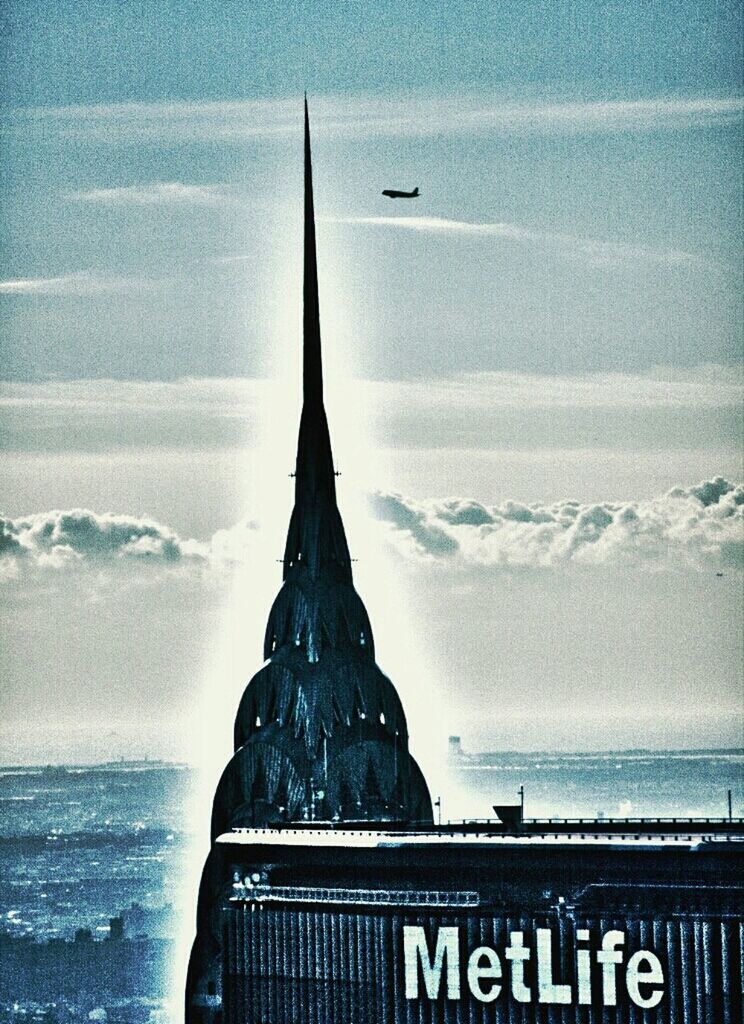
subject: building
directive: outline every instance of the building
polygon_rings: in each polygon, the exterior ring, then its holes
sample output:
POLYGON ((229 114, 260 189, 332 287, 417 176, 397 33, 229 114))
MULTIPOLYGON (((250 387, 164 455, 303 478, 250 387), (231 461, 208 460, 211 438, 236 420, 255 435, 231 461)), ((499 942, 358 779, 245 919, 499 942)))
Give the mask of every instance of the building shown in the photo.
POLYGON ((367 613, 353 585, 351 558, 336 500, 335 472, 324 405, 310 142, 306 108, 305 118, 305 203, 303 400, 295 473, 295 497, 283 562, 283 584, 271 610, 263 646, 266 663, 247 685, 235 721, 235 752, 223 775, 214 800, 212 839, 233 827, 303 820, 383 820, 431 822, 431 803, 424 778, 409 753, 406 719, 394 686, 375 664, 373 635, 367 613))
MULTIPOLYGON (((267 662, 248 685, 237 712, 234 754, 217 788, 212 819, 212 849, 204 869, 186 996, 186 1019, 194 1024, 391 1024, 399 1022, 638 1021, 733 1024, 741 1011, 741 869, 736 858, 742 823, 529 823, 520 812, 497 822, 434 827, 427 785, 409 751, 405 717, 393 684, 376 667, 370 621, 353 585, 349 552, 336 500, 335 476, 323 399, 310 137, 305 105, 304 396, 297 455, 295 498, 284 559, 284 582, 269 616, 264 652, 267 662)), ((463 756, 454 736, 450 753, 463 756)))
MULTIPOLYGON (((432 805, 425 779, 409 751, 406 718, 395 687, 375 663, 373 634, 365 606, 353 586, 352 563, 336 498, 336 477, 324 404, 309 118, 305 105, 305 129, 303 347, 303 399, 295 473, 295 501, 290 520, 283 563, 283 583, 269 615, 264 647, 265 664, 247 685, 236 716, 233 755, 218 785, 212 812, 212 841, 235 828, 297 822, 389 822, 398 825, 432 825, 432 805)), ((219 988, 219 955, 202 928, 195 945, 191 968, 210 976, 206 986, 219 988)), ((203 903, 213 906, 208 894, 203 903)))
POLYGON ((461 736, 451 735, 448 739, 448 746, 447 755, 449 760, 455 762, 464 760, 466 756, 462 746, 461 736))

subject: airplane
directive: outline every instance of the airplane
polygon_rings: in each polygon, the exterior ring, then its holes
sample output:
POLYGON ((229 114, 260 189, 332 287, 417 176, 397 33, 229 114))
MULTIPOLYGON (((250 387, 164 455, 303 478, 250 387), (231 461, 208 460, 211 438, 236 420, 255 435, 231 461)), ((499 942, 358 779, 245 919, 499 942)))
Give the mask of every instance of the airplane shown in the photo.
POLYGON ((413 191, 409 192, 390 189, 384 189, 381 194, 392 199, 399 198, 415 198, 419 196, 419 189, 417 186, 413 191))

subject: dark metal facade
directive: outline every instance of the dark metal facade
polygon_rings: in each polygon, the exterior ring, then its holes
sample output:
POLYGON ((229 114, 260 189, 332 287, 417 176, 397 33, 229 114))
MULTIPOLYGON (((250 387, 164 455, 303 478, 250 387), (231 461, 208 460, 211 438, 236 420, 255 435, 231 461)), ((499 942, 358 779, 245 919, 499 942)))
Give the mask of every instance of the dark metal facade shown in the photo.
POLYGON ((232 828, 304 820, 387 820, 432 822, 432 807, 426 783, 409 752, 406 719, 395 687, 376 665, 373 634, 366 610, 354 587, 351 558, 336 498, 336 476, 324 403, 310 135, 307 102, 305 108, 304 163, 303 405, 300 422, 295 473, 295 496, 283 561, 283 583, 271 609, 265 635, 264 656, 266 663, 247 685, 237 713, 234 733, 235 751, 218 786, 213 805, 212 839, 232 828))
MULTIPOLYGON (((665 1024, 741 1024, 742 948, 744 929, 740 920, 732 916, 696 914, 659 914, 653 917, 634 914, 497 914, 477 909, 417 911, 413 908, 318 906, 246 902, 237 903, 225 912, 226 969, 223 994, 225 1024, 494 1024, 565 1024, 569 1022, 627 1024, 652 1021, 665 1024), (446 999, 444 983, 437 999, 406 999, 402 931, 406 924, 419 924, 433 937, 439 927, 459 925, 463 951, 483 945, 504 949, 512 931, 521 931, 533 949, 536 928, 549 928, 553 937, 556 975, 576 989, 576 931, 586 928, 595 937, 617 928, 625 934, 629 949, 652 949, 664 966, 664 995, 658 1007, 644 1010, 633 1005, 619 976, 616 1007, 538 1004, 536 996, 530 1004, 515 1003, 506 988, 493 1003, 480 1003, 463 987, 459 999, 446 999)), ((525 977, 534 993, 534 972, 527 968, 525 977)), ((595 968, 594 990, 602 983, 595 968)))
POLYGON ((210 859, 211 888, 221 912, 209 921, 224 952, 218 1011, 204 1005, 194 1021, 229 1024, 471 1024, 527 1022, 603 1024, 740 1024, 742 1011, 742 946, 744 942, 742 831, 714 835, 689 826, 688 835, 640 834, 472 834, 441 830, 369 833, 312 829, 254 830, 221 838, 210 859), (428 993, 422 965, 405 954, 405 928, 421 928, 430 969, 442 930, 456 929, 458 991, 453 998, 445 966, 434 972, 438 992, 428 993), (492 948, 500 958, 501 992, 491 1002, 480 1002, 468 984, 469 957, 482 945, 492 948), (636 1004, 629 994, 631 958, 645 951, 657 959, 662 976, 659 1004, 651 1009, 636 1004), (571 990, 569 1004, 541 1003, 538 935, 548 933, 553 979, 571 990), (530 950, 523 977, 532 999, 520 1004, 512 988, 512 965, 506 952, 515 932, 530 950), (616 1005, 607 1005, 601 953, 605 936, 623 935, 615 971, 616 1005), (579 950, 588 950, 584 980, 591 999, 580 1001, 579 950), (419 982, 415 998, 406 993, 406 982, 412 968, 419 982))

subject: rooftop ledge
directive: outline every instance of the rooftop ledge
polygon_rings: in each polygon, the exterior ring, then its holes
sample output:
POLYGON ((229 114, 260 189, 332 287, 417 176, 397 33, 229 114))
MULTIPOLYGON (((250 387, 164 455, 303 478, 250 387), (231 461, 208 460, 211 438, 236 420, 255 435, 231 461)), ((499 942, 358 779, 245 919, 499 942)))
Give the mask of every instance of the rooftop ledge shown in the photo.
POLYGON ((629 828, 626 834, 598 834, 588 830, 565 833, 545 832, 522 834, 495 834, 491 832, 460 832, 435 829, 423 831, 408 832, 367 829, 363 830, 322 827, 310 828, 301 826, 277 828, 239 828, 219 836, 216 843, 243 846, 275 846, 373 849, 430 846, 487 846, 496 848, 540 846, 602 846, 642 848, 686 847, 691 848, 703 847, 712 842, 725 843, 741 842, 744 837, 714 831, 666 834, 660 829, 637 831, 629 828))

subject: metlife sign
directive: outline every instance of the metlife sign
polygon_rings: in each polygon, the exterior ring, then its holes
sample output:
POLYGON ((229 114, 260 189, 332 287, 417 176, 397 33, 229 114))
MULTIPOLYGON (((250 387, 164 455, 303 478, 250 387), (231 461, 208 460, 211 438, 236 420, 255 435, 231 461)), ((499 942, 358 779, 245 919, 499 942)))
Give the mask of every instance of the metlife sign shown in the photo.
POLYGON ((500 951, 489 945, 478 945, 470 950, 463 950, 460 926, 439 926, 429 938, 423 926, 406 924, 403 928, 403 955, 406 1000, 438 1000, 443 993, 447 1000, 473 999, 483 1004, 508 999, 520 1004, 570 1005, 615 1007, 626 998, 640 1009, 654 1009, 664 998, 665 973, 660 957, 648 949, 628 950, 625 930, 611 929, 596 937, 586 928, 577 928, 574 956, 573 983, 561 977, 557 964, 557 939, 552 928, 536 928, 531 942, 527 941, 523 930, 510 930, 507 945, 500 951))
POLYGON ((742 953, 744 925, 740 914, 687 912, 566 914, 491 912, 481 907, 449 909, 256 902, 233 903, 227 919, 226 937, 230 968, 225 989, 225 1024, 245 1024, 246 1019, 268 1024, 511 1024, 585 1024, 593 1020, 616 1024, 645 1021, 660 1024, 738 1024, 742 1021, 742 953))
POLYGON ((258 847, 252 836, 224 845, 225 859, 215 872, 230 895, 217 924, 225 949, 222 1024, 606 1024, 741 1024, 744 927, 739 843, 722 836, 718 841, 670 835, 643 840, 593 836, 580 839, 418 834, 381 833, 375 835, 313 831, 290 836, 278 833, 275 842, 258 847), (261 886, 235 885, 234 877, 249 878, 257 869, 264 873, 261 886))

